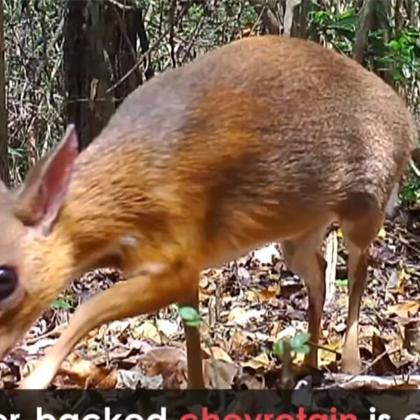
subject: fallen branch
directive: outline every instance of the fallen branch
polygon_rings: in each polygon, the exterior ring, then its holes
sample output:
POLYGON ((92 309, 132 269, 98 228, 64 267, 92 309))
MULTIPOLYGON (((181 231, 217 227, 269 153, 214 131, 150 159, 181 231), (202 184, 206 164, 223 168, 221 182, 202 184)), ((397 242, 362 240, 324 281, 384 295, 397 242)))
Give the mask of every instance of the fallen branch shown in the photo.
POLYGON ((414 163, 412 159, 410 159, 409 164, 410 162, 410 166, 413 171, 417 177, 420 177, 420 171, 417 167, 415 163, 414 163))
POLYGON ((420 375, 412 375, 414 376, 405 375, 387 376, 381 377, 369 375, 355 375, 338 373, 336 374, 330 374, 331 379, 336 383, 333 385, 343 389, 352 389, 367 388, 376 390, 383 389, 388 389, 398 387, 405 387, 415 389, 420 389, 420 375))
MULTIPOLYGON (((330 379, 334 380, 334 378, 338 375, 344 375, 346 379, 345 381, 340 384, 335 383, 327 386, 324 388, 332 388, 338 385, 343 388, 347 390, 347 383, 350 383, 358 378, 367 376, 369 375, 365 375, 366 372, 386 355, 390 356, 391 355, 401 350, 399 349, 395 349, 391 351, 386 350, 380 354, 372 361, 366 366, 362 370, 359 374, 352 374, 354 375, 348 374, 330 374, 330 379)), ((375 375, 374 378, 378 378, 375 375)))

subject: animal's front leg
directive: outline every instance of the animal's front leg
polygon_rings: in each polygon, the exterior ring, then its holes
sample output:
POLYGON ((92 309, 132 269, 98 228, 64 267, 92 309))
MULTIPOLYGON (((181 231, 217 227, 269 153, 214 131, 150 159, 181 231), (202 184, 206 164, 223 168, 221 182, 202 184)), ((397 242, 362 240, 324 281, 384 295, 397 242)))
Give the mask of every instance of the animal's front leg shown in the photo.
POLYGON ((111 288, 99 294, 83 304, 76 312, 67 328, 56 343, 30 375, 20 383, 20 389, 45 389, 53 379, 61 364, 77 343, 91 330, 105 323, 116 320, 153 312, 171 304, 182 301, 188 296, 192 296, 197 288, 198 274, 185 264, 177 262, 176 264, 170 264, 164 267, 161 271, 139 275, 117 284, 111 288))

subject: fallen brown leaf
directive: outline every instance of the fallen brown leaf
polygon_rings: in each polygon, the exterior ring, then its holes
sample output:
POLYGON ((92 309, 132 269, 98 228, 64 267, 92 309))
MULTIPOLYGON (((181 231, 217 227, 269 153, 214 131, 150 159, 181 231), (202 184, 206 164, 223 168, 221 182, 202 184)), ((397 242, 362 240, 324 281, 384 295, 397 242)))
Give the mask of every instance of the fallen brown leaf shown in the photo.
POLYGON ((74 383, 84 389, 90 388, 107 389, 114 389, 117 383, 117 372, 115 369, 101 368, 89 361, 81 358, 75 354, 72 354, 61 366, 56 377, 66 376, 74 383))
POLYGON ((409 323, 404 326, 404 347, 411 353, 420 356, 420 320, 416 320, 409 323))
POLYGON ((340 341, 336 341, 331 343, 325 344, 324 343, 323 348, 322 348, 318 350, 318 359, 319 365, 320 367, 325 366, 327 366, 337 361, 337 354, 336 352, 340 350, 342 345, 341 340, 340 341), (328 351, 328 350, 332 350, 333 351, 328 351))
POLYGON ((211 346, 211 351, 207 349, 203 349, 203 353, 209 358, 213 357, 216 360, 222 361, 228 363, 232 363, 232 360, 229 354, 224 350, 220 347, 216 346, 211 346))
POLYGON ((375 373, 379 375, 383 375, 388 373, 392 373, 396 374, 398 370, 397 368, 391 360, 389 356, 386 352, 386 348, 384 343, 380 336, 375 333, 372 337, 372 357, 375 359, 381 356, 381 357, 377 362, 373 364, 372 368, 375 373))
POLYGON ((153 376, 162 375, 165 388, 176 389, 187 389, 187 363, 185 351, 175 347, 165 346, 155 348, 139 358, 138 366, 142 369, 145 374, 149 376, 153 376))
POLYGON ((264 353, 261 353, 257 356, 243 363, 242 362, 242 367, 247 367, 251 368, 255 370, 268 367, 270 365, 270 361, 268 356, 267 353, 262 352, 264 353))
POLYGON ((230 363, 222 360, 206 359, 203 364, 204 378, 206 388, 211 389, 231 389, 235 377, 240 371, 240 366, 232 362, 230 363))
POLYGON ((404 317, 415 316, 418 312, 420 308, 420 301, 416 301, 412 300, 414 301, 406 301, 399 303, 398 304, 389 306, 387 312, 390 314, 395 314, 401 317, 404 317))

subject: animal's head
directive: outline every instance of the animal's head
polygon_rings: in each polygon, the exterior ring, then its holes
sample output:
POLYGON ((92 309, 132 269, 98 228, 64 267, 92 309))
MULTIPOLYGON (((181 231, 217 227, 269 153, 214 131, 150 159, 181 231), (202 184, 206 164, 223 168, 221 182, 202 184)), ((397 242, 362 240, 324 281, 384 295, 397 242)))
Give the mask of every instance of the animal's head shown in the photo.
POLYGON ((0 184, 0 352, 0 360, 16 344, 48 305, 57 295, 63 285, 64 266, 60 266, 60 262, 65 256, 67 244, 63 243, 54 244, 58 239, 53 231, 66 195, 78 150, 78 142, 75 128, 71 125, 67 129, 63 139, 55 148, 32 168, 23 185, 14 190, 8 190, 4 184, 0 184), (45 261, 57 261, 55 268, 45 261))

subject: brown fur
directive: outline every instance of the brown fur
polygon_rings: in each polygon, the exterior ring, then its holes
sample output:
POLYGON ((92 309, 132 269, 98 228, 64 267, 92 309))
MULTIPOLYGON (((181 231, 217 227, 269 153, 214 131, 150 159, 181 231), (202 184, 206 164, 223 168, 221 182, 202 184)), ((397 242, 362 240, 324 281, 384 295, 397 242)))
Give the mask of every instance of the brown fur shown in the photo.
MULTIPOLYGON (((0 262, 12 260, 18 268, 25 295, 14 308, 0 313, 0 354, 7 352, 68 282, 88 268, 111 261, 136 279, 143 266, 154 264, 164 270, 148 276, 157 279, 143 290, 143 280, 137 282, 140 294, 156 289, 154 297, 132 297, 135 288, 109 295, 121 300, 122 311, 101 308, 105 315, 89 322, 89 327, 114 318, 142 313, 151 305, 156 309, 173 301, 195 302, 197 290, 198 272, 204 268, 227 261, 268 242, 284 241, 289 250, 289 260, 298 274, 311 276, 309 267, 301 265, 306 251, 319 275, 314 281, 322 287, 322 260, 317 245, 323 228, 334 220, 345 223, 350 242, 363 253, 374 238, 392 189, 401 176, 417 137, 414 121, 403 102, 389 86, 353 61, 313 43, 297 39, 266 36, 240 40, 200 57, 193 63, 158 76, 133 92, 122 104, 98 138, 78 157, 68 192, 53 229, 48 235, 38 234, 13 217, 6 203, 2 208, 0 223, 8 229, 0 240, 0 262), (136 239, 135 246, 125 245, 121 238, 128 235, 136 239), (174 280, 166 286, 163 274, 174 273, 174 280), (313 231, 314 242, 306 247, 302 245, 313 231), (297 258, 297 249, 303 249, 301 258, 297 258), (375 228, 363 230, 364 225, 375 228)), ((64 357, 75 340, 69 334, 62 341, 60 357, 64 357)), ((315 306, 323 304, 322 290, 309 292, 315 306)), ((199 363, 189 361, 197 382, 199 363)), ((316 353, 310 356, 310 364, 316 364, 316 353)), ((310 322, 317 325, 318 314, 310 322)), ((312 280, 305 280, 309 288, 312 280)))

